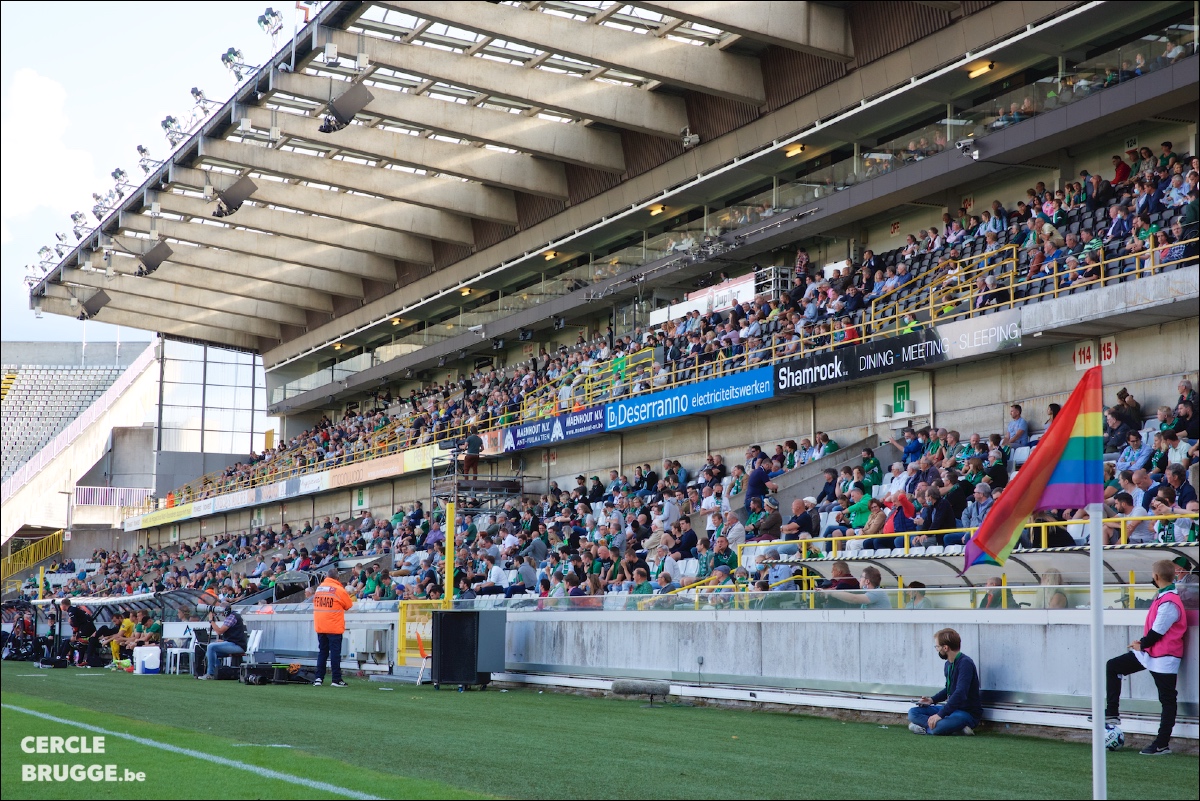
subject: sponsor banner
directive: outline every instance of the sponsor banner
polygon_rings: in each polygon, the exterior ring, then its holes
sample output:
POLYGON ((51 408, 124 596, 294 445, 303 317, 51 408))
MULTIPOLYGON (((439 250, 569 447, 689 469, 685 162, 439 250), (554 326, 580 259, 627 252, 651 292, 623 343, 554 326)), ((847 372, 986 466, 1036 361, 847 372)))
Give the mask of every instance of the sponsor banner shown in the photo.
POLYGON ((205 499, 205 500, 193 502, 188 517, 199 517, 212 514, 214 510, 214 504, 212 499, 205 499))
POLYGON ((135 531, 140 529, 143 527, 142 522, 144 516, 141 515, 127 518, 123 522, 123 530, 127 532, 135 531))
POLYGON ((297 480, 297 487, 295 492, 288 492, 289 497, 295 495, 309 494, 327 489, 329 485, 328 475, 322 472, 300 476, 297 480))
POLYGON ((605 425, 604 406, 595 406, 580 411, 557 415, 505 429, 502 446, 505 452, 541 446, 550 443, 603 432, 605 425))
POLYGON ((192 515, 193 503, 186 503, 142 515, 139 519, 138 528, 152 527, 175 522, 186 519, 192 515))
POLYGON ((772 367, 762 367, 686 386, 610 403, 605 406, 605 429, 611 431, 734 406, 762 401, 773 397, 772 367))
POLYGON ((755 273, 749 273, 717 285, 689 293, 685 301, 652 311, 649 317, 650 325, 660 325, 668 320, 681 318, 692 311, 698 311, 704 314, 713 311, 723 311, 733 308, 737 303, 754 301, 755 293, 755 273))
POLYGON ((217 496, 212 499, 214 511, 223 511, 240 507, 254 503, 256 496, 256 490, 252 488, 237 491, 217 496))
POLYGON ((810 392, 820 388, 862 378, 867 378, 990 353, 1021 346, 1020 314, 1019 310, 1007 310, 971 319, 922 329, 910 333, 811 355, 781 363, 775 367, 774 388, 778 393, 791 394, 810 392))
POLYGON ((402 453, 396 453, 382 458, 366 461, 362 463, 365 469, 365 480, 370 481, 387 478, 402 474, 404 470, 404 461, 402 453))
POLYGON ((426 445, 408 450, 403 453, 403 473, 427 470, 431 468, 434 454, 437 446, 431 445, 426 445))

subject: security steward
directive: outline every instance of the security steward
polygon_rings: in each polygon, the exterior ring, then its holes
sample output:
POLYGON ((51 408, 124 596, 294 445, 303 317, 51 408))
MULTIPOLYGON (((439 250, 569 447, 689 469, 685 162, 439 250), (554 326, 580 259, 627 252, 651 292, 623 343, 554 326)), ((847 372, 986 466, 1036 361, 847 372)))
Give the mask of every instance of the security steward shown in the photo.
POLYGON ((327 662, 332 661, 332 687, 347 687, 342 679, 341 668, 342 641, 345 629, 345 611, 352 607, 353 601, 338 578, 336 566, 328 570, 326 579, 316 589, 313 594, 314 626, 318 641, 318 658, 314 686, 322 686, 327 662))
POLYGON ((82 665, 90 668, 103 666, 101 659, 96 627, 92 615, 82 608, 72 605, 70 599, 63 598, 59 603, 62 616, 69 622, 73 631, 73 637, 80 643, 86 643, 84 661, 82 665))

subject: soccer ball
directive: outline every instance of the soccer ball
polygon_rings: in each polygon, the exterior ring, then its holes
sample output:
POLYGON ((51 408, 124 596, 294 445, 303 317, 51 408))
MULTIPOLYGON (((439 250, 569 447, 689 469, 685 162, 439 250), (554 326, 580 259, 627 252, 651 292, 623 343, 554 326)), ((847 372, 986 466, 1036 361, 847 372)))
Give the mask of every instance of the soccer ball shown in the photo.
POLYGON ((1125 736, 1123 730, 1118 726, 1114 724, 1105 724, 1105 746, 1108 751, 1115 751, 1121 749, 1125 743, 1125 736))

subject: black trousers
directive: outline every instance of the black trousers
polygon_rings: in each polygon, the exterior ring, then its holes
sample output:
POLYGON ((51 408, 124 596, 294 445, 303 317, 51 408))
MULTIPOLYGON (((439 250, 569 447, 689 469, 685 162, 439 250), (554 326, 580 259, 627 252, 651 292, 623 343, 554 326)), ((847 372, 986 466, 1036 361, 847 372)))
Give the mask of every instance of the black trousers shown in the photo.
POLYGON ((338 682, 342 680, 341 663, 341 655, 343 634, 330 634, 318 633, 318 656, 316 672, 317 679, 323 680, 325 674, 327 661, 331 662, 332 682, 338 682))
MULTIPOLYGON (((1164 746, 1169 743, 1177 715, 1177 674, 1149 671, 1154 680, 1162 709, 1158 734, 1155 743, 1164 746)), ((1111 659, 1107 663, 1107 680, 1106 717, 1119 717, 1119 701, 1122 677, 1132 675, 1145 669, 1132 651, 1111 659)))

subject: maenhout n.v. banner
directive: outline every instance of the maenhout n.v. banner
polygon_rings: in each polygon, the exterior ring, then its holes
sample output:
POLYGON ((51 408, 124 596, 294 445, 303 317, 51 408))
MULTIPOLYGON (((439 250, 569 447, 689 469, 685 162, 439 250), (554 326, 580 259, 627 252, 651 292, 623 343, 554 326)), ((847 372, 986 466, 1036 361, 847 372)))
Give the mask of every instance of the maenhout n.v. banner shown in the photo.
POLYGON ((761 367, 719 378, 706 380, 693 384, 608 403, 605 408, 605 429, 611 431, 770 399, 773 395, 771 367, 761 367))
POLYGON ((505 429, 502 442, 503 451, 507 452, 545 445, 550 443, 572 439, 592 434, 601 433, 604 429, 604 406, 596 406, 525 423, 505 429))
POLYGON ((836 384, 934 364, 959 360, 1021 346, 1020 310, 1006 310, 965 320, 921 329, 910 333, 814 354, 780 363, 775 368, 773 389, 780 394, 805 393, 836 384))

